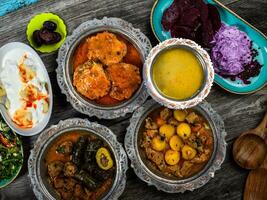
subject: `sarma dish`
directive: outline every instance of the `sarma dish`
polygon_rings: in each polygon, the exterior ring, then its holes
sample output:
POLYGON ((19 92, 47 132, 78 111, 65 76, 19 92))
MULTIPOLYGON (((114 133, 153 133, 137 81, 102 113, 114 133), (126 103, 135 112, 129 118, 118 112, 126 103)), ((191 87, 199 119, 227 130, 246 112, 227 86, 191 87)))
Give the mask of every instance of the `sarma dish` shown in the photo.
POLYGON ((81 131, 72 131, 65 134, 56 139, 52 145, 48 148, 45 160, 49 182, 63 200, 74 199, 91 199, 93 200, 98 199, 109 190, 113 182, 115 170, 114 161, 114 156, 111 154, 107 144, 102 140, 94 136, 81 131))
POLYGON ((116 138, 110 130, 103 126, 80 119, 70 119, 59 123, 58 125, 46 130, 39 138, 33 150, 29 159, 29 167, 30 175, 36 197, 40 199, 46 198, 51 199, 90 199, 94 200, 103 199, 117 199, 123 191, 126 181, 127 159, 126 155, 122 147, 116 140, 116 138))

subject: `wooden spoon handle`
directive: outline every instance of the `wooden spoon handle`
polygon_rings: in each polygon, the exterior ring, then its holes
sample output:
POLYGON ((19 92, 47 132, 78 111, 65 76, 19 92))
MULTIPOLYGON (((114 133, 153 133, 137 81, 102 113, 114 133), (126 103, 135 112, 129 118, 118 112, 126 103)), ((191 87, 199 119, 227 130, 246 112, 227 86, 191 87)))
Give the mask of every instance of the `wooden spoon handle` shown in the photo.
POLYGON ((258 135, 262 138, 267 142, 267 113, 266 113, 263 119, 259 125, 254 129, 257 134, 258 135))
POLYGON ((267 188, 267 170, 259 168, 255 170, 251 170, 247 178, 244 192, 244 196, 243 200, 266 200, 267 198, 266 194, 267 188))

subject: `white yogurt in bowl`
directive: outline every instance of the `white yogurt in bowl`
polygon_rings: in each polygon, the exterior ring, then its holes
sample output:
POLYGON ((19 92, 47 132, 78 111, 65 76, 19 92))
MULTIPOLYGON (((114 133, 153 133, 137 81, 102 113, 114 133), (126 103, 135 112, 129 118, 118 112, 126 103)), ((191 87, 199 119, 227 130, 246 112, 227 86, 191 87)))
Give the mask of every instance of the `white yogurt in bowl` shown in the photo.
POLYGON ((43 130, 47 124, 50 118, 52 110, 52 93, 51 84, 45 67, 42 61, 36 52, 31 48, 25 44, 17 42, 9 43, 0 48, 0 84, 1 90, 0 95, 2 99, 2 103, 0 106, 0 110, 5 120, 12 129, 20 135, 29 136, 37 134, 43 130))

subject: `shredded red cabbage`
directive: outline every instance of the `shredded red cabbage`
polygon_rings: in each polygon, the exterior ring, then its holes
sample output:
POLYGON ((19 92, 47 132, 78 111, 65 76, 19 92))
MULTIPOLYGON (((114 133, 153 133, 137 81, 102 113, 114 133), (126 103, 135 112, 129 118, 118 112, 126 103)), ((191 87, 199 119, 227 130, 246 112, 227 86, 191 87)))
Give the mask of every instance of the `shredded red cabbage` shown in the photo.
POLYGON ((252 42, 251 41, 245 32, 238 30, 238 28, 234 26, 228 26, 223 23, 219 31, 215 35, 212 42, 213 47, 211 51, 211 55, 214 65, 215 72, 216 72, 222 75, 237 75, 245 70, 244 66, 249 64, 252 60, 251 51, 252 42))

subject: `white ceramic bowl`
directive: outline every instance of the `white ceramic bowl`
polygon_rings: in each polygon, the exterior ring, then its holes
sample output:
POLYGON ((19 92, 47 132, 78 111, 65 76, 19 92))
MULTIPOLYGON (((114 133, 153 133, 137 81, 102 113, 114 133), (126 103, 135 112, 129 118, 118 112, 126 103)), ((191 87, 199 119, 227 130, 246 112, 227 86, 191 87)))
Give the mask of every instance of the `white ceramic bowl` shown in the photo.
POLYGON ((34 58, 37 63, 36 67, 37 66, 41 67, 47 82, 47 88, 49 96, 49 109, 45 117, 39 122, 34 126, 31 128, 22 128, 15 124, 11 119, 9 115, 8 111, 4 105, 0 104, 0 111, 4 120, 12 130, 20 135, 26 136, 30 136, 35 135, 41 132, 46 126, 51 116, 53 103, 53 98, 51 84, 49 77, 44 64, 39 56, 32 48, 27 45, 23 43, 17 42, 12 42, 7 44, 6 44, 0 48, 0 66, 2 67, 4 64, 5 57, 9 54, 14 54, 14 59, 15 61, 20 59, 25 52, 28 52, 34 58))

